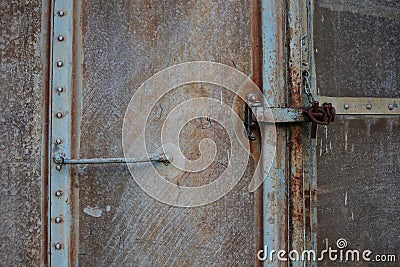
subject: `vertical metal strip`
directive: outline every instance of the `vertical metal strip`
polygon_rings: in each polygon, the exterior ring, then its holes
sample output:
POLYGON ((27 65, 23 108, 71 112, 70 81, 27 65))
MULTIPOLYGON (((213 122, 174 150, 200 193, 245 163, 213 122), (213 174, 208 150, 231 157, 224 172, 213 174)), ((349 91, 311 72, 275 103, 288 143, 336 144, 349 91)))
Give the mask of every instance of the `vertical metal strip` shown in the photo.
POLYGON ((49 231, 50 265, 59 267, 64 266, 73 266, 70 257, 72 252, 71 245, 71 224, 72 220, 71 195, 71 177, 69 168, 67 167, 55 164, 52 159, 57 153, 69 157, 70 155, 71 125, 70 111, 72 95, 72 54, 73 32, 73 1, 67 0, 53 0, 52 5, 51 58, 50 78, 51 102, 51 110, 50 114, 51 130, 50 140, 51 146, 51 158, 49 186, 49 209, 49 231))
MULTIPOLYGON (((277 144, 275 161, 269 173, 265 173, 266 177, 264 184, 264 242, 267 252, 285 250, 288 254, 289 250, 296 250, 301 253, 304 249, 305 227, 303 176, 303 149, 302 144, 303 130, 301 125, 277 125, 277 144)), ((297 107, 302 106, 302 49, 301 45, 302 29, 302 6, 300 0, 262 0, 262 30, 263 52, 263 86, 264 94, 271 107, 284 107, 288 106, 297 107)), ((303 266, 303 261, 291 262, 278 261, 276 255, 272 261, 265 261, 265 266, 303 266)))
MULTIPOLYGON (((303 169, 302 132, 302 125, 296 124, 290 125, 289 143, 289 170, 288 174, 289 188, 289 247, 288 251, 295 250, 302 253, 304 247, 304 228, 303 183, 303 169)), ((288 68, 289 105, 292 107, 302 107, 302 55, 301 46, 302 24, 301 4, 299 0, 288 0, 287 12, 288 16, 288 26, 287 30, 288 46, 289 51, 287 60, 288 68)), ((303 266, 303 260, 292 262, 292 266, 303 266)))
MULTIPOLYGON (((287 250, 288 221, 287 204, 286 156, 287 138, 287 127, 277 127, 276 157, 270 171, 264 168, 263 174, 266 178, 263 185, 264 205, 264 252, 267 259, 264 263, 265 266, 284 266, 283 262, 278 262, 275 257, 272 262, 268 260, 268 255, 271 250, 287 250)), ((285 9, 286 1, 282 0, 262 0, 261 4, 262 12, 262 34, 263 56, 263 91, 266 99, 271 107, 279 107, 286 106, 287 102, 286 81, 285 30, 286 20, 285 9)), ((268 153, 267 145, 263 145, 263 154, 268 153)), ((263 127, 262 123, 259 127, 263 127)))

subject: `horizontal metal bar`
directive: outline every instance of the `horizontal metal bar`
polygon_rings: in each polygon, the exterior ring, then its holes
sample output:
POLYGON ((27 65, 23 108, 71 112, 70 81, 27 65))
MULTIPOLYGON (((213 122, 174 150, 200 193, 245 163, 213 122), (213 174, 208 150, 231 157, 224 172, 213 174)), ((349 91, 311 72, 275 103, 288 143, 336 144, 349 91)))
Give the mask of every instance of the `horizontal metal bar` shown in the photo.
POLYGON ((336 114, 341 115, 400 115, 400 110, 399 106, 400 100, 399 98, 373 98, 365 97, 361 98, 349 97, 332 97, 320 96, 320 103, 326 102, 330 103, 334 106, 336 110, 336 114))
POLYGON ((134 163, 153 162, 153 161, 169 163, 173 161, 171 156, 167 156, 163 154, 164 155, 153 156, 146 158, 94 158, 74 159, 64 158, 64 157, 60 155, 56 155, 53 159, 55 163, 60 164, 66 164, 70 165, 77 164, 111 164, 130 163, 134 163))
POLYGON ((310 120, 304 115, 304 111, 302 107, 296 108, 284 108, 268 107, 264 107, 254 107, 252 109, 256 116, 257 122, 272 123, 278 123, 301 122, 306 122, 310 120))

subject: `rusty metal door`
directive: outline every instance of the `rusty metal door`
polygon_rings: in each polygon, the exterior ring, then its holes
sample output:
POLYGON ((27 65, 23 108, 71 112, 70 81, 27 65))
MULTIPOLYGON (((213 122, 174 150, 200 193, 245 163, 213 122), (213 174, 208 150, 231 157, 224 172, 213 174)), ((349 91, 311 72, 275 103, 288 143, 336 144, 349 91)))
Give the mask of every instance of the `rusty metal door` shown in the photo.
MULTIPOLYGON (((78 264, 84 266, 177 265, 260 265, 259 252, 264 246, 284 249, 311 246, 310 209, 306 208, 303 182, 302 137, 309 138, 309 126, 301 126, 304 119, 302 112, 290 120, 282 107, 292 107, 301 112, 302 103, 302 72, 311 60, 305 51, 310 44, 309 3, 294 1, 272 3, 268 1, 220 1, 203 3, 194 1, 108 1, 88 2, 56 0, 51 4, 51 106, 49 214, 49 260, 52 265, 78 264), (241 117, 245 109, 244 100, 250 100, 254 113, 261 106, 264 121, 260 121, 260 133, 249 123, 251 143, 246 147, 251 156, 247 160, 244 152, 237 157, 226 150, 240 149, 226 126, 209 115, 217 106, 200 109, 194 119, 186 120, 183 111, 168 121, 177 125, 166 130, 170 138, 179 136, 178 142, 184 156, 192 161, 203 158, 202 139, 212 138, 216 150, 214 160, 208 167, 195 172, 177 171, 171 167, 181 155, 156 154, 164 144, 162 137, 168 115, 175 114, 181 103, 196 98, 187 114, 199 107, 205 97, 233 107, 241 117), (210 201, 205 201, 207 193, 185 191, 184 187, 200 187, 205 184, 212 184, 229 169, 228 178, 242 178, 239 182, 227 181, 229 191, 210 201), (220 84, 237 81, 227 70, 221 71, 222 65, 253 78, 253 85, 263 86, 264 95, 249 89, 246 82, 243 91, 250 90, 255 96, 230 91, 220 84), (278 128, 277 155, 275 161, 275 124, 272 131, 268 104, 282 115, 282 123, 278 128), (154 167, 178 188, 175 195, 170 183, 158 184, 148 171, 154 167), (253 175, 260 170, 264 187, 254 187, 253 175), (209 74, 212 83, 197 82, 198 72, 209 74), (195 60, 200 69, 178 64, 195 60), (184 82, 192 75, 197 84, 184 82), (218 62, 215 68, 202 62, 218 62), (243 166, 234 160, 250 161, 243 166), (174 90, 162 91, 175 85, 174 90)), ((275 260, 265 264, 280 264, 275 260)))
MULTIPOLYGON (((318 261, 286 260, 269 256, 271 251, 321 250, 340 239, 350 248, 370 249, 383 255, 399 253, 398 165, 399 161, 398 53, 399 43, 399 4, 395 1, 358 2, 327 0, 286 0, 178 1, 168 0, 112 1, 45 0, 27 3, 2 1, 0 10, 2 35, 0 39, 2 100, 0 108, 1 138, 2 219, 0 225, 5 240, 0 246, 0 266, 253 266, 316 266, 318 261), (312 138, 314 128, 310 122, 310 107, 315 100, 333 102, 338 114, 334 124, 318 128, 317 139, 312 138), (226 177, 226 183, 212 188, 205 186, 218 184, 220 177, 226 177), (173 146, 163 147, 175 141, 182 153, 173 146), (164 180, 153 180, 158 173, 164 180), (189 188, 204 188, 198 192, 189 188)), ((332 266, 345 264, 325 260, 321 264, 332 266)))
MULTIPOLYGON (((317 231, 319 250, 331 246, 335 248, 337 240, 341 239, 347 241, 345 249, 372 250, 371 262, 356 262, 341 263, 341 266, 382 266, 398 266, 398 259, 400 251, 399 226, 400 219, 399 198, 400 182, 399 165, 400 123, 399 100, 400 94, 399 83, 400 1, 333 1, 317 0, 314 6, 314 38, 317 87, 321 95, 325 96, 335 103, 339 115, 337 121, 326 129, 320 128, 317 148, 318 164, 318 206, 318 224, 317 231)), ((325 261, 326 266, 333 266, 333 262, 325 261)))

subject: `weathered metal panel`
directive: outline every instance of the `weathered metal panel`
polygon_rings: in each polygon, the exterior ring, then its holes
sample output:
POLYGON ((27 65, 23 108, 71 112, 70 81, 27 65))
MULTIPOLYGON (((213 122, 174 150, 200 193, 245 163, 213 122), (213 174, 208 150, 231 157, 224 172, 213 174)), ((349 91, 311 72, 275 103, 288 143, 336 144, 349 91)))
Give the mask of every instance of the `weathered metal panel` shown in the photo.
MULTIPOLYGON (((336 240, 340 238, 346 239, 348 243, 347 249, 371 250, 375 254, 394 254, 398 257, 400 250, 400 211, 399 207, 400 185, 400 174, 399 170, 400 162, 400 118, 339 116, 333 125, 326 127, 320 127, 317 150, 318 158, 318 250, 326 249, 326 242, 335 249, 336 240)), ((347 264, 341 262, 341 266, 354 266, 354 261, 347 264)), ((360 266, 367 266, 366 262, 359 262, 360 266)), ((332 266, 332 262, 327 261, 328 266, 332 266)))
POLYGON ((317 25, 314 31, 315 53, 317 73, 317 80, 320 94, 325 96, 342 97, 387 97, 396 98, 400 97, 398 63, 400 59, 399 49, 400 43, 400 2, 388 0, 365 0, 361 1, 345 0, 315 0, 314 24, 317 25))
MULTIPOLYGON (((349 249, 370 249, 375 254, 394 254, 398 256, 400 251, 399 234, 400 211, 398 207, 400 186, 399 181, 399 115, 390 115, 389 102, 384 102, 391 99, 377 99, 377 97, 398 98, 400 94, 398 89, 399 73, 398 65, 400 41, 399 22, 400 1, 337 1, 319 0, 315 2, 314 32, 317 78, 320 94, 334 97, 373 97, 369 100, 363 98, 350 102, 348 110, 343 107, 350 98, 338 99, 340 113, 350 115, 339 115, 333 124, 328 127, 319 127, 317 152, 318 156, 318 250, 324 249, 327 241, 334 249, 337 238, 347 239, 349 249), (379 104, 386 115, 371 115, 379 104), (362 109, 363 116, 355 114, 354 109, 362 109), (364 104, 364 109, 361 101, 371 101, 364 104)), ((355 266, 354 262, 339 264, 345 266, 355 266)), ((358 266, 369 266, 364 262, 359 262, 358 266)), ((323 262, 329 266, 337 263, 323 262)))
MULTIPOLYGON (((82 117, 80 128, 80 158, 103 157, 122 157, 121 132, 124 113, 133 94, 140 84, 161 69, 182 62, 194 60, 206 60, 224 63, 250 75, 252 71, 251 57, 252 41, 250 18, 250 1, 158 1, 90 1, 83 3, 81 8, 83 80, 82 117)), ((223 198, 207 206, 196 208, 177 208, 160 203, 145 194, 133 180, 126 166, 105 165, 99 166, 82 166, 78 169, 80 197, 79 236, 78 260, 81 266, 173 265, 177 266, 232 265, 248 266, 254 264, 256 227, 254 209, 254 196, 246 190, 254 165, 251 165, 242 180, 235 189, 223 198)), ((191 186, 214 180, 224 169, 228 159, 225 152, 229 147, 229 138, 221 127, 216 122, 199 119, 187 124, 181 135, 182 148, 186 156, 195 158, 199 156, 198 142, 205 137, 213 138, 219 150, 215 161, 205 172, 181 176, 177 182, 191 186)), ((162 123, 169 111, 184 100, 196 96, 209 96, 231 104, 234 97, 225 90, 215 86, 199 84, 184 87, 163 97, 153 110, 147 129, 148 151, 155 151, 161 144, 160 136, 162 123)))
POLYGON ((0 266, 38 266, 46 261, 46 221, 42 219, 46 212, 46 203, 43 198, 46 193, 46 151, 41 149, 47 145, 47 80, 47 33, 48 5, 46 1, 10 1, 2 0, 0 4, 0 148, 0 204, 0 231, 1 235, 0 250, 0 266))

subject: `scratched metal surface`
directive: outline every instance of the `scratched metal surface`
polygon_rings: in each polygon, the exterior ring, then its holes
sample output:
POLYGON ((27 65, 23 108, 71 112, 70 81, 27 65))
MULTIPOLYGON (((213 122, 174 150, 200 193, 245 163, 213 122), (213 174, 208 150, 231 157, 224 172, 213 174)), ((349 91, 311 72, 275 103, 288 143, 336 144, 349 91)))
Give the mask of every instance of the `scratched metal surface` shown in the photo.
MULTIPOLYGON (((80 157, 100 157, 123 156, 121 144, 121 130, 124 113, 130 99, 138 86, 157 71, 177 63, 195 60, 207 60, 224 63, 237 68, 247 74, 251 74, 251 52, 250 1, 168 1, 157 0, 153 1, 89 1, 82 5, 83 78, 82 117, 80 128, 80 157)), ((252 166, 246 171, 245 176, 232 192, 217 202, 198 208, 178 208, 161 204, 144 193, 133 180, 125 166, 81 166, 79 189, 79 245, 78 258, 80 266, 147 266, 151 265, 196 266, 212 265, 225 266, 245 266, 254 265, 255 252, 255 231, 254 196, 246 191, 252 166)), ((186 155, 194 159, 199 156, 198 143, 202 138, 209 137, 213 139, 220 150, 214 163, 202 173, 188 175, 180 179, 183 184, 190 186, 212 181, 223 171, 227 162, 226 151, 229 147, 229 141, 224 130, 215 122, 198 119, 188 123, 181 134, 181 147, 186 155)), ((185 87, 162 98, 152 113, 152 120, 148 125, 147 143, 150 152, 160 146, 160 129, 163 121, 170 110, 184 100, 194 96, 209 96, 232 104, 232 95, 218 87, 199 84, 185 87)))
POLYGON ((46 10, 41 1, 30 1, 26 3, 21 1, 10 2, 5 0, 0 2, 0 124, 0 231, 1 235, 0 250, 0 266, 39 266, 42 258, 45 262, 46 256, 42 252, 42 242, 46 237, 43 230, 45 223, 42 219, 42 194, 46 194, 42 189, 41 154, 42 142, 46 137, 46 133, 42 131, 42 116, 45 116, 46 99, 43 94, 47 87, 45 61, 42 61, 41 54, 44 47, 41 42, 42 24, 42 8, 46 10))
MULTIPOLYGON (((398 206, 400 189, 400 175, 398 167, 400 163, 400 117, 345 116, 340 118, 326 128, 319 126, 317 151, 318 155, 318 243, 319 251, 326 247, 326 239, 332 247, 336 248, 335 243, 338 238, 345 238, 348 242, 348 249, 370 249, 376 254, 395 254, 399 257, 400 249, 400 210, 398 206)), ((317 48, 316 63, 318 84, 322 95, 358 97, 399 97, 398 81, 399 41, 399 1, 340 1, 329 1, 317 0, 315 6, 314 29, 314 40, 317 48)), ((324 266, 346 266, 345 263, 334 263, 325 261, 324 266)), ((366 266, 365 261, 357 266, 366 266)), ((346 265, 354 267, 354 262, 346 265)))
POLYGON ((321 95, 328 96, 373 97, 400 97, 399 82, 400 84, 398 63, 400 59, 399 49, 400 45, 400 0, 364 0, 360 1, 346 0, 315 0, 314 32, 315 56, 316 62, 318 87, 321 95))

